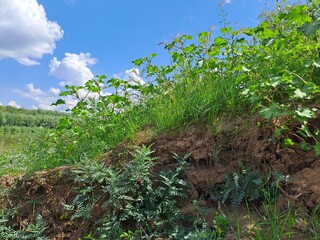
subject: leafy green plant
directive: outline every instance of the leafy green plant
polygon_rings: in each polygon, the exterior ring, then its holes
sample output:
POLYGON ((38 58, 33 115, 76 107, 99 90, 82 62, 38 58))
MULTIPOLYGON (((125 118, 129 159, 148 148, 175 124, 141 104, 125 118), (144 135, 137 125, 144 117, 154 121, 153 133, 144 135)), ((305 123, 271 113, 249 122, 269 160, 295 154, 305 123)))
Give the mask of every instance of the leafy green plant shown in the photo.
POLYGON ((14 210, 2 209, 0 213, 0 238, 4 240, 15 240, 19 239, 24 240, 47 240, 48 238, 44 236, 44 232, 46 229, 45 223, 41 215, 38 215, 35 221, 35 223, 29 223, 27 227, 24 230, 18 229, 14 226, 12 226, 8 225, 9 218, 13 215, 14 215, 14 210))
POLYGON ((141 235, 142 231, 143 230, 137 230, 133 231, 129 230, 128 231, 121 234, 120 236, 121 240, 122 238, 130 240, 134 240, 138 238, 135 237, 139 237, 141 235))
POLYGON ((99 237, 107 239, 117 238, 125 232, 137 230, 135 233, 140 233, 139 236, 159 237, 177 232, 179 227, 177 224, 182 218, 177 204, 177 200, 184 197, 183 189, 187 184, 182 180, 183 166, 178 167, 175 171, 161 171, 157 174, 152 173, 151 169, 154 165, 154 158, 150 157, 152 151, 148 147, 137 148, 133 154, 133 160, 124 165, 122 169, 107 168, 98 163, 89 162, 85 160, 79 165, 79 169, 75 170, 77 180, 82 187, 77 189, 78 193, 72 205, 65 205, 66 209, 73 211, 72 219, 82 219, 88 221, 92 220, 92 210, 99 201, 104 200, 101 205, 105 212, 103 218, 99 220, 100 223, 96 233, 99 237), (97 192, 97 184, 103 187, 97 192))
POLYGON ((307 1, 307 4, 296 4, 290 5, 285 1, 281 2, 277 0, 277 7, 275 11, 270 13, 266 19, 255 28, 245 30, 243 33, 252 38, 254 44, 246 49, 246 54, 250 54, 250 59, 245 59, 247 70, 243 72, 248 80, 248 85, 244 87, 242 94, 252 103, 255 111, 258 110, 261 116, 268 120, 275 130, 275 136, 279 139, 284 139, 284 145, 293 145, 295 142, 300 143, 310 142, 314 147, 318 156, 319 152, 319 128, 312 123, 319 109, 318 105, 320 89, 319 86, 320 57, 319 52, 319 31, 320 27, 319 22, 320 17, 319 10, 319 1, 307 1), (294 132, 290 132, 293 124, 298 124, 301 126, 294 132))
POLYGON ((211 199, 215 201, 219 201, 223 202, 230 201, 231 205, 235 208, 239 207, 241 203, 245 200, 252 201, 261 198, 261 188, 263 185, 262 176, 257 172, 250 171, 242 166, 240 173, 235 173, 225 178, 225 182, 221 185, 214 186, 212 190, 211 199))
POLYGON ((213 219, 213 233, 214 239, 219 240, 221 239, 222 240, 231 229, 230 226, 231 225, 229 221, 226 217, 222 215, 217 212, 216 211, 215 216, 213 219))

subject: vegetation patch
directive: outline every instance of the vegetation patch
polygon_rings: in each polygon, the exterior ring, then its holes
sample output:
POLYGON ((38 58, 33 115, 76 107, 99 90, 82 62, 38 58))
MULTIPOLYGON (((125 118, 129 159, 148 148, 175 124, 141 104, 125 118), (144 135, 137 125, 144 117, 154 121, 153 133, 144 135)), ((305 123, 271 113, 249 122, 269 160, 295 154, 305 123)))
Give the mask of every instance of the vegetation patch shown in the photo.
MULTIPOLYGON (((318 186, 320 144, 319 105, 320 61, 319 28, 319 0, 308 1, 304 3, 290 4, 285 1, 277 1, 275 10, 264 15, 259 25, 253 28, 233 29, 226 24, 219 35, 204 31, 197 36, 183 35, 164 45, 171 59, 170 66, 158 66, 153 64, 156 53, 132 62, 138 67, 143 67, 148 82, 144 84, 137 78, 129 81, 97 75, 83 86, 66 86, 66 90, 60 95, 77 98, 78 102, 69 115, 62 117, 55 128, 39 141, 31 142, 22 150, 7 158, 4 164, 10 165, 11 157, 28 174, 16 182, 15 186, 2 196, 1 206, 0 235, 3 239, 118 239, 299 239, 318 239, 320 230, 319 202, 320 194, 318 186), (83 91, 88 93, 83 99, 77 91, 83 91), (107 88, 113 94, 107 95, 102 93, 107 88)), ((66 103, 61 99, 54 104, 58 105, 66 103)), ((2 173, 11 173, 9 168, 2 173)))

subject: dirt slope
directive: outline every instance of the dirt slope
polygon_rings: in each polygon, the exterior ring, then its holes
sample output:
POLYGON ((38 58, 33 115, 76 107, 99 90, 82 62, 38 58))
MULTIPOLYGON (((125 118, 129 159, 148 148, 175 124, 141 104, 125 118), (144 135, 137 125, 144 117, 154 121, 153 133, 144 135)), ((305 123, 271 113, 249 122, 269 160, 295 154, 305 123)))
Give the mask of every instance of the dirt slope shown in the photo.
MULTIPOLYGON (((185 178, 189 185, 187 192, 190 201, 196 199, 202 206, 213 207, 217 205, 210 200, 211 189, 215 185, 223 182, 226 175, 239 171, 241 165, 267 175, 271 172, 278 171, 285 175, 289 175, 292 179, 286 184, 282 185, 280 198, 284 204, 280 207, 285 208, 287 199, 295 204, 310 209, 320 203, 320 158, 316 158, 313 151, 304 152, 297 146, 288 148, 272 141, 273 133, 271 129, 257 124, 262 119, 254 118, 244 118, 222 123, 217 127, 200 124, 187 127, 178 133, 164 133, 157 136, 150 134, 139 143, 153 146, 154 156, 158 157, 158 164, 154 171, 164 168, 172 168, 176 167, 176 161, 173 157, 173 153, 182 156, 190 154, 187 160, 190 164, 185 172, 185 178)), ((71 213, 64 209, 63 204, 71 204, 76 192, 72 190, 77 186, 72 177, 72 169, 67 167, 61 167, 45 172, 41 172, 31 176, 18 179, 15 186, 8 195, 13 206, 20 206, 19 211, 12 221, 12 225, 17 224, 18 228, 23 229, 40 213, 48 224, 46 233, 52 239, 77 239, 95 228, 95 222, 99 218, 101 209, 97 208, 97 212, 92 219, 85 222, 77 222, 70 219, 71 213)), ((123 160, 130 155, 123 150, 130 149, 131 144, 127 141, 114 151, 102 156, 108 165, 119 163, 119 155, 123 160)), ((11 186, 14 181, 9 177, 3 177, 0 184, 5 187, 11 186)), ((187 214, 192 213, 187 203, 181 210, 187 214)), ((208 222, 212 222, 212 216, 207 215, 208 222)), ((1 201, 4 206, 7 201, 1 201)))

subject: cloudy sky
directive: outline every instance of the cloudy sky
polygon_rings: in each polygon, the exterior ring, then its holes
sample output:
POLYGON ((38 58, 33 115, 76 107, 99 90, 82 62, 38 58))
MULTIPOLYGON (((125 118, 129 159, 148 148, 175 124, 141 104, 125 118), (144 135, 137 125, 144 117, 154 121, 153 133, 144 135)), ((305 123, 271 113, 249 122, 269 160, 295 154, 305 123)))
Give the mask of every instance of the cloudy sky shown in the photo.
MULTIPOLYGON (((34 108, 51 109, 51 103, 56 101, 65 85, 82 85, 87 80, 97 75, 106 75, 110 77, 114 75, 123 76, 133 67, 132 60, 154 53, 158 53, 157 63, 165 65, 167 60, 163 47, 158 43, 169 41, 179 34, 185 33, 194 35, 202 31, 220 26, 221 14, 218 4, 223 0, 86 0, 0 0, 0 104, 26 108, 34 108)), ((226 13, 226 19, 231 25, 237 27, 258 25, 258 14, 265 8, 265 4, 271 4, 273 0, 225 0, 223 6, 226 13)))

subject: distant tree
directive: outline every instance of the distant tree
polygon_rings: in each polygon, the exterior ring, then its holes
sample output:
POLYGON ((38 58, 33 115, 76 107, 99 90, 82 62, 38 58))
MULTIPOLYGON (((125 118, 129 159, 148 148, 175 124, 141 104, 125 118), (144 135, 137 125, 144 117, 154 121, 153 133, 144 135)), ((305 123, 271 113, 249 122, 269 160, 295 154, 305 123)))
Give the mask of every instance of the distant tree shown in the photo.
POLYGON ((4 110, 3 112, 1 108, 0 113, 0 126, 4 126, 6 123, 6 113, 5 115, 4 110))

